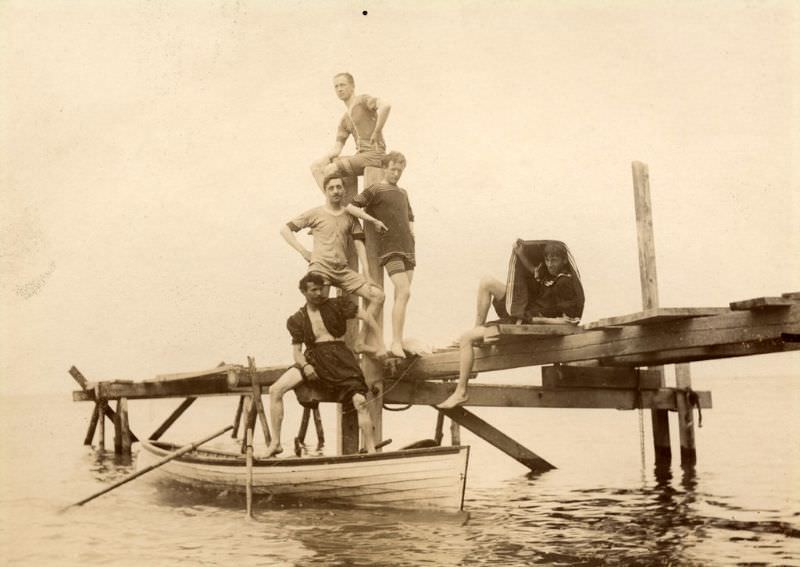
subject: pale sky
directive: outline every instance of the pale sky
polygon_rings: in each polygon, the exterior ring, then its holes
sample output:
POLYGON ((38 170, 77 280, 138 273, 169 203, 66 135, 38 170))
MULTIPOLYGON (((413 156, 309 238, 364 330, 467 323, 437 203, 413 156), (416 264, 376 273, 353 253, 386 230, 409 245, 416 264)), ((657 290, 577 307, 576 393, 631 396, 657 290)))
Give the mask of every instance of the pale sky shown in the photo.
MULTIPOLYGON (((48 1, 0 1, 0 46, 2 343, 0 347, 0 392, 67 391, 75 387, 66 371, 74 363, 91 379, 145 379, 160 373, 197 370, 254 356, 260 366, 291 360, 285 320, 303 301, 295 286, 306 264, 277 234, 282 223, 322 201, 307 166, 331 146, 343 106, 331 89, 335 72, 351 71, 358 91, 387 99, 393 107, 384 132, 389 147, 406 153, 409 163, 400 184, 408 190, 416 215, 418 261, 406 334, 438 347, 447 344, 472 322, 477 279, 485 272, 502 278, 514 239, 557 238, 568 243, 580 267, 587 296, 584 322, 641 310, 630 162, 645 161, 650 171, 661 306, 725 306, 731 301, 800 290, 798 183, 800 43, 800 5, 794 2, 488 2, 48 1)), ((710 374, 797 374, 800 358, 790 353, 700 366, 710 374)))

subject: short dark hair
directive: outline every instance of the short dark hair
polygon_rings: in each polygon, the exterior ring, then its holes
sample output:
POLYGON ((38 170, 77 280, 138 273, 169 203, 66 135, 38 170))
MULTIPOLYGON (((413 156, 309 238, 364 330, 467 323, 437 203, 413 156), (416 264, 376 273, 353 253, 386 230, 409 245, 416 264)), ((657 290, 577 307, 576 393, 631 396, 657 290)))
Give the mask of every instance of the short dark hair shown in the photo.
POLYGON ((567 253, 566 249, 563 244, 556 242, 548 242, 544 247, 543 252, 544 256, 555 256, 559 257, 563 259, 567 259, 567 253))
POLYGON ((382 160, 382 167, 385 168, 389 166, 391 162, 402 164, 405 168, 406 164, 406 159, 404 155, 400 152, 396 151, 391 151, 384 156, 382 160))
POLYGON ((341 180, 343 185, 344 185, 344 177, 341 173, 337 172, 336 172, 325 176, 323 180, 323 190, 326 189, 329 182, 334 179, 339 179, 341 180))
POLYGON ((345 77, 352 86, 354 86, 354 79, 352 75, 350 73, 346 72, 342 72, 335 75, 334 74, 334 79, 341 76, 345 77))
POLYGON ((302 292, 307 292, 307 283, 314 283, 318 285, 323 286, 327 284, 324 278, 320 273, 314 272, 307 272, 299 281, 299 290, 302 292))

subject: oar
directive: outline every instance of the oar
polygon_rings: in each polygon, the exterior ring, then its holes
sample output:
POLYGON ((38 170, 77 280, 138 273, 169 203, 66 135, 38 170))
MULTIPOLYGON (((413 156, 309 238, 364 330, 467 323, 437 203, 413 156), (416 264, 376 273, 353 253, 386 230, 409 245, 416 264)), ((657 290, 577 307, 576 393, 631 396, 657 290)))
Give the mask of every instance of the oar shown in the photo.
POLYGON ((187 453, 206 443, 232 429, 234 425, 230 425, 199 441, 184 446, 155 463, 150 465, 88 497, 66 507, 61 510, 62 512, 74 506, 80 506, 118 487, 131 481, 148 472, 165 464, 170 461, 187 453))

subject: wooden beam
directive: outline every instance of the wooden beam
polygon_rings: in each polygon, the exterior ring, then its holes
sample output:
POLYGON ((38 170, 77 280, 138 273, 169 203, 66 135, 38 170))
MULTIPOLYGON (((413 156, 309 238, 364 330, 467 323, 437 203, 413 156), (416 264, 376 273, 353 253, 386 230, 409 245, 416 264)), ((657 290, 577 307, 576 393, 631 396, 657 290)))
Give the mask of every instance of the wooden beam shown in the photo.
POLYGON ((197 396, 189 396, 182 401, 181 403, 153 433, 149 437, 150 440, 158 440, 191 405, 197 400, 197 396))
POLYGON ((645 325, 697 317, 704 317, 724 314, 729 312, 729 308, 719 308, 709 307, 707 308, 653 308, 630 314, 601 319, 583 325, 586 330, 609 328, 632 325, 645 325))
POLYGON ((508 324, 497 324, 490 327, 486 335, 487 339, 509 336, 561 336, 577 334, 585 331, 577 325, 569 324, 522 324, 518 325, 508 324))
POLYGON ((462 407, 456 407, 451 409, 437 409, 453 421, 464 427, 535 472, 542 472, 557 468, 545 460, 474 414, 462 407))
MULTIPOLYGON (((653 325, 620 327, 612 331, 598 330, 562 337, 547 337, 476 347, 475 372, 484 372, 528 366, 600 360, 604 366, 640 366, 752 355, 797 350, 800 343, 782 340, 800 333, 800 304, 777 310, 732 311, 725 314, 653 325)), ((152 382, 100 382, 100 390, 105 399, 124 397, 132 399, 194 396, 249 393, 250 379, 244 372, 237 377, 237 386, 231 388, 226 377, 221 375, 203 377, 191 380, 152 382)), ((448 349, 437 353, 422 355, 408 371, 404 381, 436 380, 458 376, 458 349, 448 349)), ((287 369, 288 365, 257 370, 259 383, 266 385, 273 383, 287 369)), ((94 391, 73 391, 74 401, 95 401, 94 391)), ((394 374, 405 372, 405 366, 400 364, 394 374)), ((106 415, 113 418, 113 411, 106 407, 106 415)))
POLYGON ((794 298, 785 296, 779 297, 761 297, 745 300, 735 301, 730 303, 730 310, 745 310, 771 308, 784 308, 798 304, 798 300, 794 298))
MULTIPOLYGON (((471 383, 469 389, 469 399, 465 406, 490 407, 544 408, 571 408, 633 410, 639 408, 639 398, 641 394, 641 407, 648 409, 678 410, 675 399, 675 389, 667 388, 656 390, 615 389, 609 388, 576 388, 552 389, 535 386, 497 385, 488 385, 471 383)), ((412 384, 404 382, 398 383, 387 382, 385 397, 387 403, 426 405, 435 405, 448 397, 454 387, 449 384, 428 382, 412 384)), ((698 392, 701 408, 711 408, 711 392, 698 392)))
MULTIPOLYGON (((715 358, 746 354, 738 345, 750 343, 753 351, 759 353, 786 350, 785 344, 780 340, 783 333, 800 333, 800 304, 783 310, 764 310, 731 312, 721 315, 690 319, 653 325, 620 327, 612 331, 598 330, 562 337, 547 337, 476 347, 476 356, 473 368, 478 373, 527 366, 595 360, 616 359, 620 365, 625 357, 630 357, 629 365, 640 365, 643 355, 651 355, 664 363, 680 362, 703 355, 697 348, 721 349, 715 358)), ((449 378, 457 375, 459 360, 458 349, 432 354, 424 355, 407 371, 406 380, 423 380, 449 378)))
POLYGON ((238 435, 238 431, 241 420, 245 396, 240 395, 234 417, 233 427, 231 435, 232 439, 236 439, 238 435))
POLYGON ((656 371, 642 370, 626 367, 583 367, 559 365, 542 367, 542 387, 547 388, 613 388, 636 389, 660 389, 661 375, 656 371))

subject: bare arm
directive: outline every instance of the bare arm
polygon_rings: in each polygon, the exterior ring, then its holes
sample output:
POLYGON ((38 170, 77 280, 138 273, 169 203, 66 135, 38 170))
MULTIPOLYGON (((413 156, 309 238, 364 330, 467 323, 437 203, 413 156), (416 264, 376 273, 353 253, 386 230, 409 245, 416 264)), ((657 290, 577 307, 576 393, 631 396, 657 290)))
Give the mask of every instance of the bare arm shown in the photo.
POLYGON ((356 316, 364 322, 370 330, 377 337, 381 337, 383 331, 378 325, 376 321, 373 316, 366 312, 363 308, 359 307, 356 316))
POLYGON ((297 239, 293 231, 289 227, 288 225, 284 225, 280 230, 281 235, 287 243, 299 253, 307 262, 311 262, 311 252, 302 245, 297 239))
POLYGON ((326 162, 330 162, 334 158, 340 155, 343 149, 346 140, 337 140, 332 148, 329 152, 325 154, 324 158, 326 162))
POLYGON ((389 102, 382 99, 377 99, 376 120, 376 124, 370 139, 370 143, 374 145, 377 141, 388 118, 391 108, 391 106, 389 102))
POLYGON ((380 232, 384 231, 388 231, 388 229, 384 223, 374 217, 370 215, 363 209, 349 203, 346 207, 346 211, 353 216, 362 220, 370 222, 375 225, 376 229, 380 232))
POLYGON ((530 318, 530 324, 563 324, 567 323, 576 325, 579 323, 579 319, 570 317, 565 315, 558 317, 534 317, 530 318))
POLYGON ((317 376, 313 366, 310 365, 304 355, 302 348, 303 344, 292 344, 292 356, 296 364, 303 368, 303 371, 308 378, 315 379, 317 376))
POLYGON ((357 257, 359 262, 362 267, 363 272, 362 272, 369 281, 369 265, 364 241, 358 239, 353 241, 354 243, 357 257))

